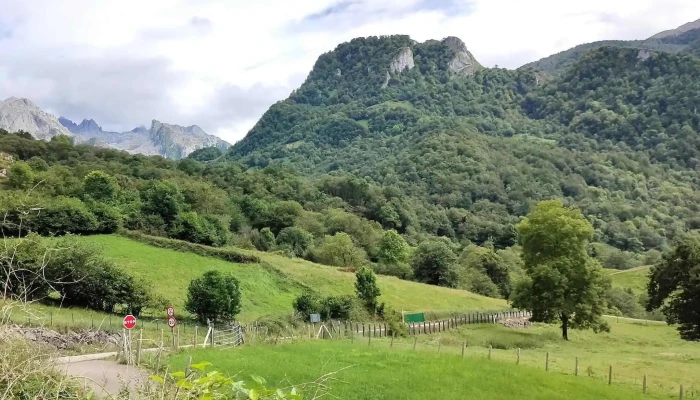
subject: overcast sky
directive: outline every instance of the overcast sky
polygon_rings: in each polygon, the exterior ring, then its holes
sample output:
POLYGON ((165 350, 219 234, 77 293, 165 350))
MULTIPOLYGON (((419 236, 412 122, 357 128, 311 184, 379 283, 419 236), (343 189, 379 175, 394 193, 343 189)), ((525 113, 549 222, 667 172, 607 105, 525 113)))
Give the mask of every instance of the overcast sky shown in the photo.
POLYGON ((152 119, 183 125, 198 124, 206 131, 233 142, 243 137, 270 105, 287 97, 305 78, 319 55, 354 37, 390 34, 407 34, 419 41, 455 36, 462 38, 471 52, 483 65, 513 68, 578 44, 603 39, 640 39, 700 17, 700 1, 694 0, 353 0, 255 0, 0 0, 0 99, 12 96, 28 98, 47 111, 79 122, 84 118, 93 118, 107 130, 125 131, 140 125, 149 125, 152 119))

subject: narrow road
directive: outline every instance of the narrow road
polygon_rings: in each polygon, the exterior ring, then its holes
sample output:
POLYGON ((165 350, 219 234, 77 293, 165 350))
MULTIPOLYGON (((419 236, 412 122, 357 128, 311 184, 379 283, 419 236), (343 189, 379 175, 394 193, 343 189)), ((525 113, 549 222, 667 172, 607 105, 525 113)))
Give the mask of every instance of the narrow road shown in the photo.
POLYGON ((92 389, 97 397, 112 397, 117 396, 122 388, 128 388, 130 391, 149 382, 149 374, 139 368, 122 364, 109 360, 98 359, 84 361, 64 363, 57 365, 60 370, 69 376, 81 379, 92 389))

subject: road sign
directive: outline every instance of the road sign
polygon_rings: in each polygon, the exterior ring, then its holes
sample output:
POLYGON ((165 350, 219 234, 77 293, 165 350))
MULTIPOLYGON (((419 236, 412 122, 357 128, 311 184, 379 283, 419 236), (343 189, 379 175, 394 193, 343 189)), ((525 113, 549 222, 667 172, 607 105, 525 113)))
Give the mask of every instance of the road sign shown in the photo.
POLYGON ((310 314, 310 322, 314 323, 321 322, 321 319, 320 314, 310 314))
POLYGON ((125 328, 129 330, 133 329, 136 325, 136 319, 137 318, 130 314, 126 316, 125 316, 123 320, 123 324, 125 328))
POLYGON ((169 319, 168 317, 168 325, 170 328, 174 328, 175 327, 177 322, 175 318, 174 317, 170 317, 169 319))
POLYGON ((168 306, 167 309, 167 316, 170 317, 174 317, 175 313, 174 311, 174 307, 172 306, 168 306))

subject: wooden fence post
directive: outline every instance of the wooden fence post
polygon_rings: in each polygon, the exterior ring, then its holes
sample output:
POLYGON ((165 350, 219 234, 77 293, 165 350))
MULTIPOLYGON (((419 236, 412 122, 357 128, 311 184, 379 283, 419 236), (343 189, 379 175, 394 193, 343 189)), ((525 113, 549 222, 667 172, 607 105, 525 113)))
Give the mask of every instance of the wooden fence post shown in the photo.
POLYGON ((574 375, 577 376, 578 376, 578 372, 579 368, 578 369, 579 363, 578 357, 575 357, 575 366, 574 375))
POLYGON ((546 371, 549 371, 549 352, 547 352, 546 355, 546 371))
POLYGON ((647 390, 647 377, 645 374, 643 377, 643 394, 646 394, 647 390))
POLYGON ((684 396, 684 389, 682 383, 680 386, 680 390, 679 399, 682 400, 683 400, 684 396))
POLYGON ((198 325, 195 325, 194 331, 193 342, 193 348, 196 348, 197 344, 198 330, 198 325))
POLYGON ((492 348, 491 344, 490 346, 489 344, 488 353, 488 359, 491 360, 492 348))
POLYGON ((390 348, 394 347, 393 346, 394 339, 395 335, 392 334, 391 339, 390 348))
POLYGON ((519 365, 520 363, 520 354, 521 350, 519 347, 517 350, 517 354, 516 365, 519 365))
POLYGON ((179 326, 177 326, 176 331, 176 350, 179 350, 180 342, 180 337, 179 332, 180 334, 179 326))
POLYGON ((143 334, 143 330, 140 330, 139 337, 137 345, 136 364, 136 365, 140 365, 141 356, 142 348, 143 334))
POLYGON ((612 381, 612 367, 610 364, 609 369, 608 380, 608 384, 611 385, 612 381))
POLYGON ((441 346, 441 339, 439 339, 438 344, 438 354, 440 354, 441 346))
POLYGON ((368 346, 372 345, 371 344, 371 340, 372 336, 370 335, 368 335, 368 346))

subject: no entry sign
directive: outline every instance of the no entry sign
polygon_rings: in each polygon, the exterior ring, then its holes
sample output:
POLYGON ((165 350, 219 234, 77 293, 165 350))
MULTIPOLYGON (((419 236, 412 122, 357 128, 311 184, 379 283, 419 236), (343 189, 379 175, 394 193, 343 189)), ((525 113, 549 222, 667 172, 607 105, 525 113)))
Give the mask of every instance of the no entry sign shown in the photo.
POLYGON ((126 316, 125 316, 123 320, 123 324, 125 328, 129 330, 133 329, 136 325, 137 320, 135 319, 137 318, 130 314, 126 316))

